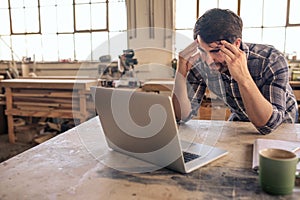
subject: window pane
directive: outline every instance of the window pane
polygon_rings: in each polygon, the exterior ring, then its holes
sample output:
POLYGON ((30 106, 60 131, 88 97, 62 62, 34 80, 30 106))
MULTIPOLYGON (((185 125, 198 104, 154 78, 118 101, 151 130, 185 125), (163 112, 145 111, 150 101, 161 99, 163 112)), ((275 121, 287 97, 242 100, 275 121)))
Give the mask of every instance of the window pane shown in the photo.
POLYGON ((73 34, 62 34, 58 35, 58 41, 59 57, 60 61, 62 59, 67 59, 74 60, 74 43, 73 34))
POLYGON ((75 55, 76 55, 75 59, 80 61, 83 60, 91 60, 91 34, 89 33, 79 33, 75 34, 75 55))
POLYGON ((56 0, 40 0, 40 6, 52 6, 56 5, 56 0))
POLYGON ((39 62, 42 58, 42 51, 41 40, 41 36, 37 34, 33 34, 35 35, 28 35, 26 36, 27 48, 27 57, 31 57, 31 59, 39 60, 39 62))
POLYGON ((243 41, 245 42, 262 43, 262 29, 260 28, 244 28, 243 31, 243 41))
POLYGON ((25 8, 32 7, 36 7, 37 9, 38 5, 38 0, 23 0, 25 8))
POLYGON ((56 33, 57 31, 57 24, 56 11, 56 7, 52 6, 50 7, 42 7, 40 8, 41 12, 41 32, 44 33, 56 33))
POLYGON ((285 29, 284 27, 281 28, 264 28, 263 31, 263 43, 272 45, 279 50, 283 52, 284 51, 285 29))
POLYGON ((229 9, 234 12, 237 13, 237 6, 238 8, 237 0, 200 0, 199 7, 199 17, 205 13, 203 12, 205 12, 210 9, 215 8, 229 9))
POLYGON ((57 21, 60 23, 57 23, 57 32, 72 32, 74 31, 73 16, 73 6, 58 6, 57 9, 57 21))
MULTIPOLYGON (((91 0, 91 3, 104 2, 106 2, 106 0, 91 0)), ((109 0, 109 3, 115 1, 122 2, 119 0, 109 0)), ((124 1, 125 0, 123 0, 123 1, 124 1)))
POLYGON ((90 30, 91 28, 91 26, 90 21, 91 23, 90 14, 90 5, 88 4, 85 4, 81 5, 75 5, 75 6, 76 30, 90 30))
MULTIPOLYGON (((19 8, 11 9, 12 23, 13 33, 18 33, 33 32, 37 32, 39 31, 38 14, 38 7, 25 7, 23 8, 19 8)), ((28 4, 32 6, 32 4, 28 3, 28 4)))
POLYGON ((110 54, 112 58, 112 60, 117 60, 118 56, 122 54, 124 50, 128 48, 127 38, 128 34, 127 30, 126 32, 123 33, 109 32, 109 38, 108 45, 110 54))
POLYGON ((229 9, 234 12, 237 13, 238 1, 236 0, 219 0, 219 8, 225 9, 229 9))
POLYGON ((73 0, 57 0, 56 2, 58 6, 65 5, 73 5, 73 0))
POLYGON ((8 1, 6 0, 0 0, 0 8, 8 8, 8 1))
POLYGON ((276 0, 276 3, 274 3, 274 0, 264 0, 264 8, 263 25, 266 26, 285 26, 286 22, 286 15, 287 1, 285 0, 276 0))
MULTIPOLYGON (((34 8, 26 8, 25 11, 25 28, 26 32, 38 32, 39 30, 38 8, 36 7, 34 8)), ((14 23, 13 21, 12 23, 14 23)))
POLYGON ((90 0, 75 0, 75 4, 84 3, 90 3, 90 0))
POLYGON ((262 25, 262 11, 263 1, 261 0, 245 0, 241 1, 241 19, 242 17, 244 27, 261 27, 262 25))
POLYGON ((20 0, 10 0, 10 7, 13 8, 22 8, 23 6, 23 0, 20 4, 20 0))
POLYGON ((0 35, 9 35, 10 33, 10 26, 9 13, 8 9, 0 9, 0 16, 1 16, 0 18, 1 22, 0 35))
POLYGON ((290 10, 289 23, 294 24, 300 24, 300 16, 299 12, 300 8, 300 1, 298 0, 290 0, 290 10))
POLYGON ((21 61, 23 56, 26 56, 26 44, 25 35, 13 35, 12 37, 11 35, 12 43, 12 48, 14 52, 14 59, 20 61, 21 61))
POLYGON ((199 7, 199 17, 203 15, 206 11, 212 8, 214 8, 218 7, 218 0, 200 0, 199 7))
POLYGON ((178 55, 178 53, 184 49, 190 44, 193 42, 193 31, 191 30, 177 30, 176 33, 176 37, 175 35, 176 40, 175 47, 175 54, 178 55))
POLYGON ((95 32, 93 33, 92 34, 92 60, 99 60, 99 57, 103 55, 107 55, 109 54, 108 47, 109 42, 108 41, 108 33, 106 32, 95 32))
POLYGON ((18 8, 14 9, 11 9, 12 25, 12 29, 13 33, 24 33, 26 32, 25 27, 25 21, 24 10, 23 8, 19 9, 18 8))
POLYGON ((51 34, 47 35, 42 35, 42 40, 43 56, 43 60, 46 61, 58 61, 58 52, 57 35, 55 34, 51 34))
MULTIPOLYGON (((106 0, 75 0, 75 4, 84 3, 91 3, 89 2, 93 3, 106 2, 106 0)), ((115 0, 109 0, 109 4, 110 3, 113 1, 117 1, 115 0)), ((120 0, 116 0, 119 1, 120 3, 120 0)))
POLYGON ((289 54, 291 54, 295 51, 297 54, 297 59, 299 59, 300 57, 300 47, 298 41, 297 43, 300 33, 300 27, 289 27, 287 28, 286 43, 286 47, 285 52, 289 54))
MULTIPOLYGON (((91 4, 91 28, 94 29, 106 29, 107 25, 106 24, 106 17, 107 19, 106 10, 106 4, 104 3, 101 3, 97 4, 91 4)), ((120 17, 118 14, 118 18, 120 17)))
POLYGON ((196 0, 188 0, 190 1, 182 0, 176 0, 176 18, 175 22, 176 26, 177 29, 188 28, 193 28, 197 18, 196 13, 196 0))
POLYGON ((111 2, 110 0, 109 7, 109 30, 112 31, 126 30, 127 28, 127 19, 126 6, 125 1, 123 2, 111 2), (118 17, 116 17, 116 13, 118 13, 118 17))
POLYGON ((0 43, 0 60, 12 60, 12 56, 10 55, 12 55, 10 47, 10 37, 8 36, 1 36, 0 43))

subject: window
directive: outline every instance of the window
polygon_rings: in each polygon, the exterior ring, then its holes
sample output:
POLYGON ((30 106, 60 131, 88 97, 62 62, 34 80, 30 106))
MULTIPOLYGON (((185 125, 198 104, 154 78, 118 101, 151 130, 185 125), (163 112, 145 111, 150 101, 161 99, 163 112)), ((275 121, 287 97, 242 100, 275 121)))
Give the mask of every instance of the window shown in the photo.
POLYGON ((300 1, 298 0, 290 0, 289 6, 289 10, 288 23, 290 25, 300 25, 300 13, 299 15, 300 1))
POLYGON ((37 61, 57 61, 65 59, 84 61, 93 61, 98 60, 101 55, 109 54, 110 48, 108 40, 117 33, 124 32, 127 27, 126 9, 125 0, 30 0, 0 0, 0 18, 1 22, 0 37, 0 60, 21 60, 23 56, 33 58, 37 61), (99 45, 102 45, 101 51, 93 52, 99 45), (113 15, 117 13, 117 17, 113 15))
POLYGON ((185 44, 182 42, 183 38, 186 38, 185 41, 190 43, 193 38, 193 31, 194 25, 198 17, 200 17, 207 10, 213 8, 217 8, 230 9, 235 12, 237 12, 238 8, 238 1, 236 0, 195 0, 191 1, 181 0, 176 0, 176 19, 175 24, 176 38, 179 38, 178 40, 176 39, 175 46, 175 52, 177 53, 184 49, 188 44, 189 43, 185 44), (179 19, 182 21, 178 24, 177 20, 179 19), (185 23, 185 27, 183 26, 177 26, 180 25, 185 23), (189 17, 187 18, 184 16, 188 15, 189 17), (188 8, 190 9, 185 9, 188 8), (188 10, 189 12, 186 11, 188 10))
MULTIPOLYGON (((189 18, 186 20, 193 20, 192 24, 189 22, 185 24, 190 26, 185 28, 181 26, 182 22, 176 25, 175 29, 177 34, 186 35, 192 40, 193 34, 193 27, 196 19, 204 13, 207 9, 218 7, 216 8, 230 9, 234 12, 240 15, 243 20, 244 25, 243 34, 243 41, 248 42, 271 44, 288 55, 294 52, 297 52, 297 57, 300 58, 300 46, 298 45, 298 37, 300 33, 300 13, 299 15, 300 4, 300 0, 276 0, 276 4, 273 0, 198 0, 192 1, 176 0, 176 19, 180 19, 184 21, 186 13, 186 9, 180 5, 185 4, 186 7, 192 7, 196 4, 198 9, 189 9, 190 13, 188 13, 189 18)), ((180 51, 184 45, 181 44, 180 46, 176 44, 176 52, 180 51)))
POLYGON ((12 24, 11 25, 11 33, 13 34, 34 33, 39 33, 40 31, 39 21, 39 17, 38 0, 24 0, 20 2, 19 0, 10 0, 9 3, 10 8, 9 9, 12 24))

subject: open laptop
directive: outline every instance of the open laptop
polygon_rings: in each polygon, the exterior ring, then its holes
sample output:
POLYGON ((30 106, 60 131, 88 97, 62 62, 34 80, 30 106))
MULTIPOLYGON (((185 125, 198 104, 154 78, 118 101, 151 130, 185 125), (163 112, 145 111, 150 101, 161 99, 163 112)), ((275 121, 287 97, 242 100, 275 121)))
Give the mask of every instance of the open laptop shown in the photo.
POLYGON ((91 87, 91 91, 94 99, 95 105, 103 130, 107 144, 113 150, 127 155, 153 164, 163 168, 163 167, 183 173, 188 173, 217 159, 227 154, 228 151, 215 147, 180 139, 180 134, 173 109, 171 97, 169 96, 153 93, 148 93, 139 91, 132 89, 95 87, 91 87))

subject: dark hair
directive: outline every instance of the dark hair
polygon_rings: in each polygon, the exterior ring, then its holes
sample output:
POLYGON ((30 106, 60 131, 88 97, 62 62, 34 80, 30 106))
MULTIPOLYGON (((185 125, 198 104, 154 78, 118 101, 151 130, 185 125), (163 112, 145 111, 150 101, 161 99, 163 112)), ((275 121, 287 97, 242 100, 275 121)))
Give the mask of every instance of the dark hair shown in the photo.
POLYGON ((199 18, 195 24, 194 29, 194 39, 196 39, 198 34, 205 43, 210 43, 221 40, 226 40, 232 44, 236 38, 242 38, 242 33, 243 23, 241 18, 233 12, 227 9, 222 9, 214 8, 207 11, 199 18))

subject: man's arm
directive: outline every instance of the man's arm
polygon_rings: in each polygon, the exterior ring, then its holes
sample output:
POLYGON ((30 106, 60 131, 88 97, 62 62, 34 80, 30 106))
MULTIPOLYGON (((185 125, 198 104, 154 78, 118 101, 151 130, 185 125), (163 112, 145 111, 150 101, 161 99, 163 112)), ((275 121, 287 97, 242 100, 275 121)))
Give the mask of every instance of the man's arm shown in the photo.
POLYGON ((238 45, 233 45, 225 41, 221 42, 225 45, 221 49, 225 56, 225 60, 228 66, 228 68, 233 79, 237 81, 242 99, 249 119, 256 127, 261 127, 266 125, 272 115, 273 111, 272 105, 262 94, 253 80, 248 69, 247 64, 247 60, 246 56, 244 52, 238 48, 238 45))
POLYGON ((187 74, 188 72, 191 68, 196 60, 200 58, 200 54, 198 53, 197 52, 197 44, 196 39, 195 41, 179 53, 179 59, 178 66, 176 72, 175 79, 175 83, 172 95, 172 99, 175 113, 177 119, 179 120, 183 120, 189 117, 190 114, 192 109, 190 101, 188 97, 186 81, 187 74))

